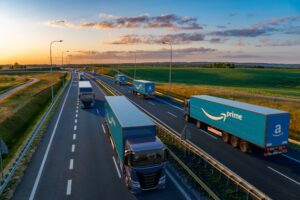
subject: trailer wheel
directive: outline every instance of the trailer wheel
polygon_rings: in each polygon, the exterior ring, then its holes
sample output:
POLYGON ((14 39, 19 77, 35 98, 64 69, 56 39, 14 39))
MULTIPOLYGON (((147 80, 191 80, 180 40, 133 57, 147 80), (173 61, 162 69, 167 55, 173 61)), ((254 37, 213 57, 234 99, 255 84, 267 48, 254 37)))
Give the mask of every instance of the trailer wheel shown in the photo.
POLYGON ((241 140, 239 146, 240 150, 244 153, 248 153, 250 149, 250 146, 248 142, 243 140, 241 140))
POLYGON ((228 132, 223 132, 222 134, 222 138, 223 142, 228 143, 230 142, 230 134, 226 133, 228 132))
POLYGON ((189 122, 190 120, 189 116, 187 115, 185 115, 184 118, 186 122, 189 122))
POLYGON ((237 148, 239 144, 239 138, 235 136, 232 135, 230 139, 230 141, 231 145, 235 148, 237 148))
POLYGON ((198 128, 202 127, 201 126, 201 122, 198 120, 197 119, 196 126, 198 128))

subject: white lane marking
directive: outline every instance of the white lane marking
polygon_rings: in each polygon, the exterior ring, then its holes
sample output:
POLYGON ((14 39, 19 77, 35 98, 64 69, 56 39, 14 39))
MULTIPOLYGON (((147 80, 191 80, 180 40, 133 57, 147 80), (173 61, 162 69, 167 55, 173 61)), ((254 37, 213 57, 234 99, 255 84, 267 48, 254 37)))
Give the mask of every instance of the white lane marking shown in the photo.
POLYGON ((99 115, 99 111, 100 110, 96 109, 97 114, 99 115))
POLYGON ((150 101, 149 100, 149 104, 153 105, 154 106, 156 105, 152 102, 150 101))
POLYGON ((50 148, 52 144, 54 136, 56 132, 57 127, 61 117, 62 112, 66 102, 67 97, 68 97, 71 86, 70 86, 68 90, 67 95, 66 95, 60 111, 56 122, 50 138, 47 148, 45 153, 40 167, 36 178, 35 181, 33 188, 30 195, 29 200, 33 200, 35 196, 36 191, 41 177, 45 164, 46 161, 49 153, 50 148))
POLYGON ((76 140, 76 134, 73 134, 73 140, 76 140))
POLYGON ((168 114, 176 118, 177 118, 177 115, 174 114, 170 112, 167 112, 168 114))
POLYGON ((75 144, 72 144, 71 152, 75 152, 75 144))
POLYGON ((78 109, 77 108, 76 113, 78 113, 78 109))
POLYGON ((70 180, 72 179, 68 180, 67 184, 67 188, 66 195, 71 195, 72 184, 72 180, 70 180))
POLYGON ((75 125, 78 121, 76 118, 74 122, 75 122, 75 125))
POLYGON ((155 100, 156 98, 156 100, 169 105, 173 107, 182 111, 183 111, 183 109, 168 102, 164 100, 160 99, 156 97, 155 100))
POLYGON ((282 156, 283 156, 294 161, 298 163, 300 163, 300 161, 292 157, 285 154, 282 154, 282 156))
POLYGON ((176 180, 171 174, 168 170, 165 170, 165 171, 168 176, 178 189, 181 193, 183 195, 184 199, 188 199, 190 200, 191 198, 184 190, 176 180))
POLYGON ((105 128, 104 127, 102 123, 102 125, 103 133, 106 134, 105 128))
POLYGON ((76 110, 77 109, 80 107, 76 106, 76 110))
POLYGON ((77 125, 74 126, 74 131, 78 130, 77 129, 77 125))
POLYGON ((76 113, 75 118, 78 118, 78 114, 77 115, 76 113))
POLYGON ((218 139, 218 138, 210 133, 207 132, 203 130, 200 130, 200 132, 205 134, 210 137, 216 140, 218 139))
POLYGON ((118 167, 114 156, 112 158, 117 171, 119 178, 121 178, 121 175, 118 167))
POLYGON ((73 170, 74 166, 74 159, 70 159, 69 170, 73 170))
POLYGON ((268 165, 268 169, 269 169, 284 177, 289 180, 293 182, 298 185, 300 185, 300 182, 298 182, 295 180, 280 172, 276 170, 269 166, 268 165))

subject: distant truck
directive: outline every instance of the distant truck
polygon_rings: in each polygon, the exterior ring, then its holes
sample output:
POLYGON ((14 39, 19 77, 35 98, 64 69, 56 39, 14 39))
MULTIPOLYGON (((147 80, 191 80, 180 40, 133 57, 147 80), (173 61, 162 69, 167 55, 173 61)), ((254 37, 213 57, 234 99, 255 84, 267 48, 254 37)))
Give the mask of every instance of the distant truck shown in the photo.
POLYGON ((268 156, 287 152, 288 136, 290 118, 290 114, 287 112, 240 102, 204 95, 199 95, 197 96, 191 96, 190 99, 185 101, 184 117, 186 121, 192 120, 195 121, 198 128, 202 125, 206 125, 210 131, 222 137, 222 138, 225 143, 230 143, 235 148, 239 147, 241 151, 245 153, 249 151, 252 145, 259 147, 264 150, 264 156, 268 156))
POLYGON ((127 77, 126 76, 122 74, 119 74, 115 76, 115 83, 121 85, 125 85, 127 80, 127 77))
POLYGON ((92 107, 94 103, 95 95, 93 91, 93 89, 91 83, 88 81, 79 81, 79 98, 81 103, 84 109, 85 108, 92 107))
POLYGON ((84 72, 79 72, 79 80, 81 81, 85 80, 84 77, 85 73, 84 75, 84 72))
POLYGON ((104 126, 106 134, 108 135, 113 148, 116 153, 118 162, 123 173, 125 183, 127 187, 131 192, 136 193, 147 190, 158 189, 164 189, 166 180, 165 168, 167 159, 166 151, 162 142, 156 135, 156 125, 142 112, 138 109, 124 96, 105 96, 105 121, 104 126))
POLYGON ((141 80, 134 80, 133 83, 133 94, 138 95, 136 94, 140 94, 144 96, 145 97, 150 97, 154 95, 155 91, 155 83, 151 81, 141 80))

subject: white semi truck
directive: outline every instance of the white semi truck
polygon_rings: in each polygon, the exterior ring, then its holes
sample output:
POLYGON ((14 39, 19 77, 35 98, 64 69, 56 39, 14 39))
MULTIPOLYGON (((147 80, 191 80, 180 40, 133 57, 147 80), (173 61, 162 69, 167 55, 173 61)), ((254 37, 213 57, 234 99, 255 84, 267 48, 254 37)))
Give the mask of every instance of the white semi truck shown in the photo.
POLYGON ((91 83, 88 81, 79 81, 79 97, 81 104, 83 108, 88 108, 93 106, 95 97, 95 92, 94 94, 93 89, 91 83))

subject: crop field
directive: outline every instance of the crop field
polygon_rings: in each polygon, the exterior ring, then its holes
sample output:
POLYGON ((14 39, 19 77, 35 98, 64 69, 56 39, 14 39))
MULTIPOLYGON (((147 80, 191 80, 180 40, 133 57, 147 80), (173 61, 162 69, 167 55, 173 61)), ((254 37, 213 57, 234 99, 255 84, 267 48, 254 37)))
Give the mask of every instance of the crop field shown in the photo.
POLYGON ((0 94, 1 94, 10 89, 20 85, 30 80, 28 78, 24 76, 12 75, 0 75, 0 94))
POLYGON ((26 79, 34 78, 38 79, 38 81, 26 87, 6 98, 0 100, 0 136, 4 141, 8 147, 10 153, 4 157, 4 165, 6 165, 22 143, 27 136, 27 131, 35 122, 51 100, 51 92, 50 87, 53 83, 55 93, 60 89, 62 85, 61 80, 62 77, 66 78, 70 78, 67 73, 62 73, 58 72, 54 73, 54 77, 52 81, 49 74, 43 73, 27 74, 19 75, 26 79))
MULTIPOLYGON (((232 69, 208 68, 195 68, 190 67, 186 68, 173 67, 172 76, 171 94, 181 99, 185 99, 192 95, 196 95, 206 94, 257 105, 283 110, 291 112, 290 137, 299 141, 300 141, 300 69, 261 69, 239 68, 232 69)), ((165 93, 169 91, 168 79, 169 71, 168 67, 137 67, 136 78, 150 80, 157 82, 157 89, 165 93)), ((132 77, 134 72, 133 67, 121 68, 124 73, 132 77)))

